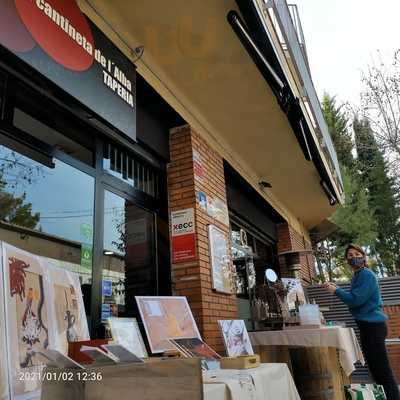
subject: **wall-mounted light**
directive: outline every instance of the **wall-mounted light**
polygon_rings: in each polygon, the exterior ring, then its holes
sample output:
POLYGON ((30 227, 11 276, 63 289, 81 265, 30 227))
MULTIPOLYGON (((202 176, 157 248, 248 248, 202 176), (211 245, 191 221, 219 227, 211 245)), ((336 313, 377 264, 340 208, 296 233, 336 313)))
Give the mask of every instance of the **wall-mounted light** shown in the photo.
POLYGON ((106 255, 110 256, 115 254, 113 253, 115 252, 108 250, 104 250, 103 254, 106 255))

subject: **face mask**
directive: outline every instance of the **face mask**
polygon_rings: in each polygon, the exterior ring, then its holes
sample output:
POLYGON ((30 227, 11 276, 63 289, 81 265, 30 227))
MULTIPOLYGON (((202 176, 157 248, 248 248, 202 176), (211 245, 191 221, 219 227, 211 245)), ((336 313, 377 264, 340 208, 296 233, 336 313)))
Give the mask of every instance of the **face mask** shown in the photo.
POLYGON ((353 267, 360 267, 364 266, 365 262, 365 261, 364 257, 353 257, 348 260, 348 263, 353 267))

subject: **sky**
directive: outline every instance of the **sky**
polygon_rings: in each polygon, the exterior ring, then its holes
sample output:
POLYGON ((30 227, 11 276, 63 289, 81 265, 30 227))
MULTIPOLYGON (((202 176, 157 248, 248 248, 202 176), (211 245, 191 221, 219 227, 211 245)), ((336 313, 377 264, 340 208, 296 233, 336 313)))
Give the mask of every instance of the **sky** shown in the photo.
POLYGON ((296 0, 288 2, 297 4, 304 33, 312 76, 319 98, 325 90, 332 95, 336 95, 339 101, 349 101, 353 104, 359 105, 359 95, 362 89, 361 72, 372 62, 373 58, 378 59, 378 49, 383 60, 391 60, 396 49, 400 49, 400 0, 296 0))

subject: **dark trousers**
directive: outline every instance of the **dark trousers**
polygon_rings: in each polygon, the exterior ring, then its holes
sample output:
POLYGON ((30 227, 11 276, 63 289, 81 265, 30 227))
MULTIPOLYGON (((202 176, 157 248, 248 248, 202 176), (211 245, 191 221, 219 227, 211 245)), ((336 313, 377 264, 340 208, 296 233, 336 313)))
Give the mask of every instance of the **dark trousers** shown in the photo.
POLYGON ((398 387, 391 368, 386 348, 385 341, 387 334, 387 328, 386 323, 371 323, 357 320, 357 324, 360 330, 361 346, 370 372, 376 383, 383 386, 388 400, 400 400, 400 395, 398 387))

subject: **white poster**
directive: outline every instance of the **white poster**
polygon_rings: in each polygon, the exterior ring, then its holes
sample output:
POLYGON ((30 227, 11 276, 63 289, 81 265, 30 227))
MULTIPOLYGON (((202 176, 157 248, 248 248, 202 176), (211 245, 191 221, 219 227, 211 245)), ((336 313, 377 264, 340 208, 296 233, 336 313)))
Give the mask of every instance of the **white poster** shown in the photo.
POLYGON ((79 278, 79 275, 64 269, 55 267, 49 259, 40 259, 49 281, 49 303, 51 308, 51 312, 54 332, 54 349, 67 356, 68 352, 68 342, 72 342, 86 340, 90 340, 90 338, 79 278))
POLYGON ((212 276, 212 281, 213 289, 220 292, 230 294, 232 293, 232 275, 230 258, 229 254, 228 239, 226 234, 215 226, 209 224, 209 235, 210 257, 212 276))

